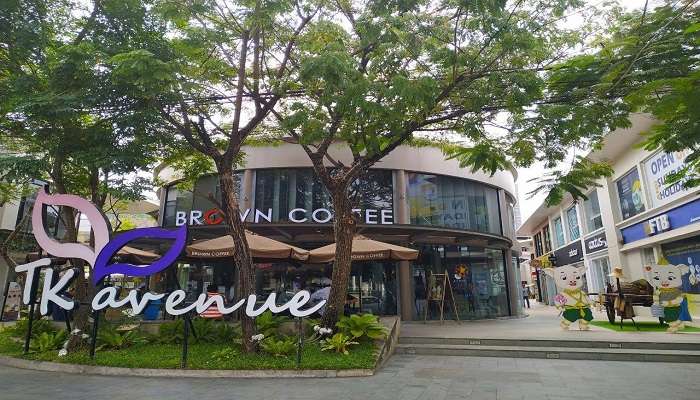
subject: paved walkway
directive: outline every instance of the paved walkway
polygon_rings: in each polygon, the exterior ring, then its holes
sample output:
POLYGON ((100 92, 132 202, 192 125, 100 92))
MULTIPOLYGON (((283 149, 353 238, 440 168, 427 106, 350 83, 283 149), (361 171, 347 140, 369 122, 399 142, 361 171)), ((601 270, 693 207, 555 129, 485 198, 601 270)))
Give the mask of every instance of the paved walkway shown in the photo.
POLYGON ((587 400, 612 398, 621 400, 698 399, 697 378, 700 374, 700 365, 647 363, 458 357, 412 356, 396 356, 376 376, 365 378, 313 379, 212 379, 125 378, 49 373, 0 367, 0 400, 48 399, 55 400, 144 399, 191 400, 225 399, 248 400, 276 399, 321 400, 417 400, 471 399, 476 400, 587 400))
MULTIPOLYGON (((401 335, 409 337, 480 338, 517 339, 588 340, 594 341, 639 342, 643 341, 654 342, 687 342, 700 344, 700 332, 671 334, 660 332, 637 331, 632 328, 619 332, 591 325, 591 331, 579 331, 574 324, 569 331, 560 330, 558 313, 556 308, 535 303, 531 309, 525 310, 529 314, 526 318, 455 322, 451 321, 439 322, 402 322, 401 335)), ((596 312, 594 316, 597 320, 607 320, 605 314, 596 312)), ((635 320, 641 321, 646 319, 639 317, 635 320)))

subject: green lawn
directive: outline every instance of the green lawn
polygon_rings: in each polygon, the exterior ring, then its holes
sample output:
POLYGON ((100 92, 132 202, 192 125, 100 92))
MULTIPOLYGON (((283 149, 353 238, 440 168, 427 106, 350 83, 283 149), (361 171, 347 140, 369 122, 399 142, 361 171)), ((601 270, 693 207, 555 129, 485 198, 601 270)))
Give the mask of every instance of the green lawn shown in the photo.
MULTIPOLYGON (((637 331, 631 321, 625 321, 623 325, 623 329, 621 330, 619 322, 617 322, 613 325, 606 321, 593 320, 590 324, 603 328, 615 331, 637 331)), ((665 332, 669 325, 662 325, 657 322, 642 321, 636 323, 640 331, 658 332, 665 332)), ((678 331, 681 332, 700 332, 700 328, 696 327, 686 326, 685 329, 678 331)))
MULTIPOLYGON (((97 352, 94 360, 90 360, 87 349, 59 358, 56 351, 40 353, 32 352, 22 356, 22 344, 4 332, 0 332, 0 354, 28 359, 90 365, 136 368, 161 368, 172 369, 180 367, 182 346, 175 344, 147 344, 137 345, 121 350, 105 350, 97 352)), ((228 357, 215 357, 216 352, 229 348, 237 349, 238 345, 215 344, 204 343, 190 345, 188 352, 188 368, 193 369, 296 369, 296 353, 285 357, 277 357, 260 352, 252 355, 238 354, 228 357)), ((377 356, 377 346, 372 343, 364 343, 352 347, 349 356, 330 352, 322 352, 317 343, 308 343, 304 348, 301 365, 301 369, 373 369, 377 356)))

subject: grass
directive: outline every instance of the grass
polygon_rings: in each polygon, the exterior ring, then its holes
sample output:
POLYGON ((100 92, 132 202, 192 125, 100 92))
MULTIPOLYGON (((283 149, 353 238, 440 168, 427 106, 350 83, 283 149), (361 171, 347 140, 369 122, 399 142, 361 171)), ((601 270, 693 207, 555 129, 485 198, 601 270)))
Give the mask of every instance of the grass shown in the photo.
MULTIPOLYGON (((182 346, 177 344, 142 344, 119 350, 105 350, 96 352, 95 360, 91 360, 87 349, 77 351, 59 359, 56 350, 42 353, 32 352, 26 355, 22 355, 22 343, 13 338, 6 332, 0 332, 0 354, 19 358, 75 364, 135 368, 149 368, 172 369, 179 368, 182 355, 182 346)), ((283 357, 272 356, 261 352, 256 354, 240 354, 222 359, 214 356, 216 352, 229 348, 240 349, 237 344, 198 343, 190 345, 188 349, 188 369, 226 369, 231 370, 296 369, 296 353, 283 357)), ((352 347, 349 355, 321 351, 318 343, 305 343, 302 356, 301 369, 370 369, 374 367, 378 352, 375 344, 367 342, 352 347)))
MULTIPOLYGON (((625 321, 623 325, 623 329, 621 330, 619 322, 617 322, 613 325, 607 321, 600 321, 596 320, 591 322, 590 324, 603 328, 616 331, 637 331, 631 321, 625 321)), ((657 332, 665 332, 668 328, 667 324, 662 325, 657 322, 641 321, 636 323, 640 331, 657 332)), ((685 329, 678 331, 681 332, 700 332, 700 328, 691 326, 686 326, 685 329)))

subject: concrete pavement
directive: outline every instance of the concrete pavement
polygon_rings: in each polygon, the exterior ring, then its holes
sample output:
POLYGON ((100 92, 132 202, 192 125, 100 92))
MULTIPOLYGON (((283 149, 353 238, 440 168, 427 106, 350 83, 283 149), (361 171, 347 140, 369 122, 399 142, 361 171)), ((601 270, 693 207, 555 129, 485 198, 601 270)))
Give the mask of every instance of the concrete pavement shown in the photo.
POLYGON ((621 400, 698 399, 697 378, 700 374, 700 365, 682 364, 485 358, 466 357, 395 356, 376 376, 365 378, 305 379, 189 379, 86 376, 58 373, 49 373, 0 367, 0 400, 49 399, 53 400, 140 399, 196 400, 219 399, 253 400, 270 399, 328 400, 332 399, 385 400, 445 400, 450 399, 503 400, 520 399, 555 400, 617 399, 621 400))
MULTIPOLYGON (((700 332, 685 332, 674 334, 669 334, 662 332, 637 331, 631 328, 618 332, 591 325, 591 331, 579 331, 574 324, 569 331, 562 331, 559 326, 559 312, 555 307, 545 306, 532 301, 534 307, 525 311, 529 314, 526 318, 467 321, 459 323, 452 321, 439 322, 433 321, 427 323, 421 322, 402 322, 401 336, 406 337, 478 338, 505 339, 576 340, 595 341, 636 342, 658 342, 695 343, 700 344, 700 332)), ((604 313, 594 312, 595 320, 608 320, 604 313)), ((636 321, 645 321, 643 317, 636 317, 636 321)))

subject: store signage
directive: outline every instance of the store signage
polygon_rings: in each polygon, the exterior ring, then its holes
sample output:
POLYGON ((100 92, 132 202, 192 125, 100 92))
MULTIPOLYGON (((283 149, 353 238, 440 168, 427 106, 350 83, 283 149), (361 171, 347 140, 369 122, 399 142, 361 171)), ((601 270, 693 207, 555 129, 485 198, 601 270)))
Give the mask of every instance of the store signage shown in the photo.
POLYGON ((621 229, 622 238, 624 243, 629 243, 649 237, 662 232, 670 231, 695 223, 700 222, 700 199, 695 200, 672 209, 662 214, 657 215, 625 228, 621 229))
POLYGON ((687 150, 685 151, 669 153, 661 151, 644 162, 645 175, 648 189, 651 195, 652 206, 656 207, 665 204, 687 192, 683 185, 682 180, 671 185, 666 184, 669 175, 678 171, 685 166, 685 159, 690 152, 687 150))
MULTIPOLYGON (((181 211, 177 211, 175 217, 175 226, 192 225, 215 225, 222 224, 224 220, 222 213, 219 209, 214 208, 205 211, 197 210, 192 210, 189 212, 181 211)), ((333 218, 333 212, 324 208, 309 210, 302 208, 294 208, 288 214, 288 220, 293 223, 305 223, 309 222, 320 223, 329 223, 333 218)), ((393 210, 381 209, 353 209, 352 211, 360 216, 360 220, 367 224, 393 224, 393 210)), ((253 209, 246 209, 240 212, 240 217, 243 222, 250 218, 255 223, 272 222, 273 216, 273 208, 268 208, 267 210, 253 209)))
POLYGON ((577 263, 583 260, 583 251, 580 239, 572 243, 553 252, 556 257, 558 267, 560 266, 577 263))
POLYGON ((607 240, 605 232, 600 233, 595 235, 584 239, 585 246, 585 250, 586 254, 588 254, 606 249, 608 246, 607 240))
MULTIPOLYGON (((118 273, 130 276, 145 277, 164 270, 174 263, 184 249, 186 242, 187 226, 182 226, 174 231, 160 228, 141 228, 132 230, 111 238, 111 228, 108 221, 102 212, 89 201, 74 195, 48 195, 43 189, 38 192, 32 214, 32 229, 37 242, 48 254, 58 257, 85 260, 92 268, 92 284, 98 286, 101 280, 109 275, 118 273), (92 226, 95 248, 77 243, 61 243, 48 236, 43 225, 43 214, 42 210, 44 205, 73 207, 87 217, 92 226), (127 263, 108 264, 116 253, 127 244, 138 238, 165 239, 173 240, 172 247, 159 259, 150 265, 135 265, 127 263)), ((141 296, 137 290, 132 290, 120 299, 118 289, 114 287, 106 287, 99 290, 92 299, 91 304, 93 310, 101 310, 108 307, 117 308, 130 305, 135 315, 141 313, 150 301, 165 298, 165 312, 174 316, 181 315, 193 310, 200 314, 211 307, 216 307, 221 314, 229 314, 245 306, 247 316, 254 317, 269 309, 273 313, 280 313, 289 310, 290 314, 297 317, 307 316, 322 308, 326 301, 321 301, 312 307, 303 309, 310 299, 309 291, 299 291, 288 302, 277 306, 275 293, 270 294, 260 307, 256 308, 257 296, 251 295, 226 308, 222 296, 208 297, 206 293, 200 294, 196 301, 190 305, 184 304, 187 294, 184 290, 177 290, 167 294, 146 293, 141 296)), ((56 280, 54 269, 46 268, 44 275, 40 303, 40 311, 43 316, 47 314, 51 303, 65 310, 72 310, 77 305, 74 300, 65 295, 66 290, 76 275, 83 272, 76 269, 68 270, 56 280)), ((51 264, 51 258, 43 258, 26 264, 18 265, 14 270, 19 273, 27 272, 22 298, 25 305, 30 303, 32 283, 39 279, 40 270, 51 264)))
POLYGON ((646 224, 644 225, 645 233, 649 236, 662 232, 670 230, 671 228, 670 222, 667 214, 662 214, 646 221, 646 224))

